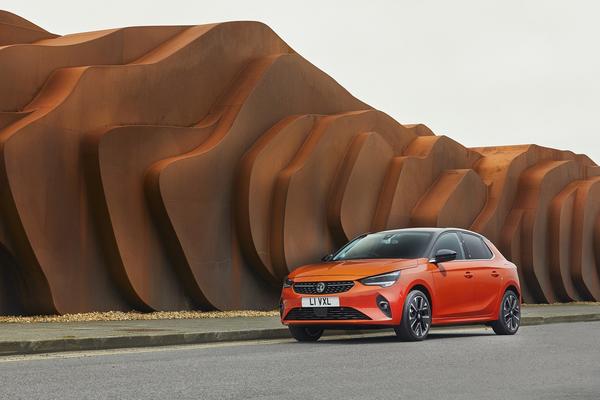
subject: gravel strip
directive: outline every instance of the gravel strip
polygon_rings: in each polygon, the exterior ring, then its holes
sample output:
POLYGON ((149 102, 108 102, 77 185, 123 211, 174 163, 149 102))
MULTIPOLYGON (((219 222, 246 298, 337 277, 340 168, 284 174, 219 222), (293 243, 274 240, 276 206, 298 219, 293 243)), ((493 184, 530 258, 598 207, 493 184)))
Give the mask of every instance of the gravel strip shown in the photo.
POLYGON ((98 312, 74 314, 39 316, 0 316, 0 323, 34 323, 47 322, 52 323, 102 321, 152 320, 173 319, 197 319, 220 318, 243 317, 272 317, 278 315, 278 311, 255 311, 248 310, 244 311, 212 311, 208 312, 200 311, 153 312, 149 313, 112 311, 106 312, 98 312))

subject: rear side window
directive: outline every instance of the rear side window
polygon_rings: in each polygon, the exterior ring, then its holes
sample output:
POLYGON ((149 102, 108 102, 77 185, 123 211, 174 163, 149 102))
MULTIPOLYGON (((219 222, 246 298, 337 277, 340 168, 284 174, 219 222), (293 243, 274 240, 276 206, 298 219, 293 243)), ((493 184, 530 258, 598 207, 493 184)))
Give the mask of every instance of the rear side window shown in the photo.
POLYGON ((471 234, 465 233, 461 233, 465 244, 469 259, 492 259, 492 253, 490 250, 480 237, 471 234))

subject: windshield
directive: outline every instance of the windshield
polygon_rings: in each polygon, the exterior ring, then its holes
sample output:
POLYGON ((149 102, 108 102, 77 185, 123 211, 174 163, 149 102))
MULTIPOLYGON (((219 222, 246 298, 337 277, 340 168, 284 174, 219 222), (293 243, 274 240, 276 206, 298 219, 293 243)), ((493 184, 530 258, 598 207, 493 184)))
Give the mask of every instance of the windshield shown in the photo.
POLYGON ((393 258, 411 259, 424 257, 427 248, 432 236, 432 232, 406 231, 401 232, 390 232, 370 234, 359 238, 349 243, 336 253, 332 260, 374 259, 393 258))

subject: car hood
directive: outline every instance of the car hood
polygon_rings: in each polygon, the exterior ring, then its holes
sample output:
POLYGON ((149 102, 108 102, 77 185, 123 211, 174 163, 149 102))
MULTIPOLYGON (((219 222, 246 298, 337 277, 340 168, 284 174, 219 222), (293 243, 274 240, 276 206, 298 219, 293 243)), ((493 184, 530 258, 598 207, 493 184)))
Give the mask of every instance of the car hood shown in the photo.
POLYGON ((290 279, 297 279, 317 277, 331 277, 337 279, 345 278, 343 279, 354 280, 369 276, 381 274, 388 272, 415 267, 419 264, 420 259, 363 259, 359 260, 350 260, 327 262, 318 263, 304 266, 296 269, 289 276, 290 279))

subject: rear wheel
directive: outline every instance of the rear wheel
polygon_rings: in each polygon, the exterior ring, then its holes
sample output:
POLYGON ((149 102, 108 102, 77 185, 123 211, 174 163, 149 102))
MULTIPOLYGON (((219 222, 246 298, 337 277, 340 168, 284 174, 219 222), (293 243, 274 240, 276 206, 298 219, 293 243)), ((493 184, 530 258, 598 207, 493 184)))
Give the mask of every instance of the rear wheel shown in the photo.
POLYGON ((394 329, 400 339, 407 341, 420 341, 425 339, 429 332, 431 325, 431 308, 428 297, 422 292, 418 290, 412 290, 406 298, 403 309, 403 313, 400 325, 394 329))
POLYGON ((518 330, 521 322, 520 303, 518 295, 512 290, 507 290, 503 297, 500 307, 498 320, 491 323, 492 328, 497 335, 514 335, 518 330))
POLYGON ((324 329, 317 327, 306 327, 289 325, 288 327, 291 334, 293 338, 300 342, 313 342, 318 340, 322 336, 324 329))

